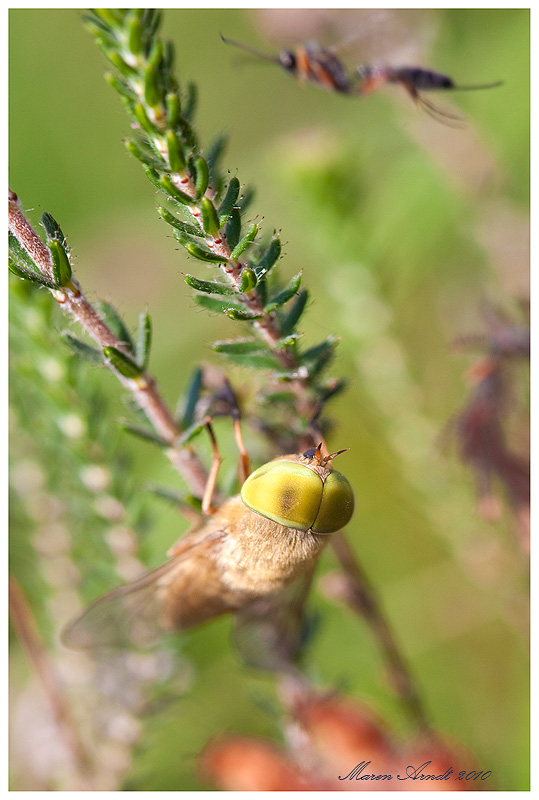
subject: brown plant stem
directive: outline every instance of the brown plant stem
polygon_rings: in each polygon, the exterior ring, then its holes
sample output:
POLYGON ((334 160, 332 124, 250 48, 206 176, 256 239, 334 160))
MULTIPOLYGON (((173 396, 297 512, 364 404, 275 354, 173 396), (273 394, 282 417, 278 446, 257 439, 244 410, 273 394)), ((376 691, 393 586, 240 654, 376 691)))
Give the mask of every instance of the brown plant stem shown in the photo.
POLYGON ((18 583, 9 576, 9 603, 10 617, 19 642, 42 685, 51 708, 55 722, 79 772, 88 779, 91 774, 92 761, 81 739, 60 681, 43 643, 28 603, 18 583))
POLYGON ((335 576, 335 581, 325 579, 324 589, 328 595, 345 603, 368 623, 386 659, 391 683, 401 698, 409 713, 421 732, 433 738, 435 737, 424 709, 417 689, 385 616, 375 592, 347 539, 343 531, 339 531, 331 536, 331 544, 343 571, 342 575, 335 576))
MULTIPOLYGON (((167 454, 171 462, 185 480, 189 488, 195 495, 202 497, 207 479, 207 472, 200 460, 191 448, 179 445, 177 441, 181 434, 181 430, 158 390, 157 382, 150 373, 146 372, 135 378, 127 378, 117 372, 109 362, 107 365, 125 387, 130 391, 156 432, 169 446, 167 454)), ((85 297, 76 279, 72 278, 67 286, 50 291, 64 311, 76 319, 93 340, 102 348, 111 346, 130 356, 126 344, 117 338, 103 321, 96 310, 85 297)), ((49 251, 22 212, 15 198, 10 192, 8 218, 10 230, 27 252, 43 275, 53 278, 52 263, 49 251)))

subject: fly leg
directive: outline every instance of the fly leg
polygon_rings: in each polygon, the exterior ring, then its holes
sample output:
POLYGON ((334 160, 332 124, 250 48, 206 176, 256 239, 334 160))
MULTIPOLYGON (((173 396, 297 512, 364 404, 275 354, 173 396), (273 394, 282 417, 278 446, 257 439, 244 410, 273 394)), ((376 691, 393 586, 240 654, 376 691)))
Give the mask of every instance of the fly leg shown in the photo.
MULTIPOLYGON (((192 520, 193 524, 187 533, 191 534, 202 528, 205 523, 204 517, 214 514, 217 510, 212 504, 212 500, 217 480, 218 473, 222 460, 212 426, 210 417, 206 417, 204 422, 210 438, 213 456, 212 463, 208 476, 205 487, 201 505, 201 512, 195 512, 192 508, 188 515, 182 508, 182 512, 187 518, 192 520)), ((168 550, 167 554, 170 558, 176 555, 183 549, 184 543, 184 535, 168 550)), ((183 505, 187 506, 187 502, 183 505)))
POLYGON ((251 472, 250 465, 249 455, 244 443, 241 431, 240 418, 238 417, 233 419, 233 427, 234 435, 239 452, 240 455, 238 469, 241 483, 243 484, 251 472))
POLYGON ((232 420, 234 437, 237 445, 240 457, 239 461, 238 470, 240 484, 243 484, 251 472, 249 456, 243 440, 241 429, 241 413, 237 397, 229 381, 225 377, 224 386, 220 393, 221 399, 225 401, 228 407, 227 411, 232 420))
POLYGON ((466 118, 460 115, 454 114, 442 109, 424 97, 417 95, 415 99, 418 105, 425 110, 428 115, 440 122, 450 127, 457 128, 465 127, 466 122, 466 118))
POLYGON ((218 474, 222 459, 218 446, 211 422, 211 420, 208 416, 205 421, 205 425, 209 435, 212 448, 212 462, 202 500, 202 513, 205 515, 210 515, 215 513, 217 509, 212 507, 211 503, 216 484, 218 474))
POLYGON ((422 108, 429 116, 441 123, 454 128, 460 128, 466 125, 466 120, 463 116, 451 113, 440 108, 420 94, 416 87, 407 80, 401 79, 397 82, 407 91, 418 107, 422 108))

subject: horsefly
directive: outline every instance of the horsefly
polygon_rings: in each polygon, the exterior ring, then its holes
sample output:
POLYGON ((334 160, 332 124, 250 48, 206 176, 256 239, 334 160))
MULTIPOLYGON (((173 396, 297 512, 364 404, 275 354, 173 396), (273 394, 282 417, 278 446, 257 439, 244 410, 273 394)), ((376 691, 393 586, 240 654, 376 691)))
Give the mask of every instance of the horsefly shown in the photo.
POLYGON ((241 654, 248 663, 267 669, 281 669, 289 665, 300 648, 304 632, 304 605, 317 561, 331 534, 345 526, 352 516, 354 505, 353 491, 347 479, 332 468, 332 460, 343 451, 322 456, 322 445, 303 453, 280 456, 250 474, 247 454, 241 443, 244 482, 239 494, 228 499, 217 509, 211 508, 211 500, 221 458, 209 422, 214 458, 202 504, 205 517, 172 548, 169 561, 130 584, 119 588, 98 599, 64 629, 62 642, 72 648, 118 647, 131 642, 141 645, 149 643, 159 631, 183 631, 227 613, 235 614, 235 638, 241 654))

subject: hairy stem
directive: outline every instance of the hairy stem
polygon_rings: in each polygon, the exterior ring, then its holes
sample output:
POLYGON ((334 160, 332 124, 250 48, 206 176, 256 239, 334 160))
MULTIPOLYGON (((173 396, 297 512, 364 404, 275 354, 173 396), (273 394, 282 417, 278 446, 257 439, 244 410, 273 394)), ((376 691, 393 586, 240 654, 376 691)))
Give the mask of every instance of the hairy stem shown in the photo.
MULTIPOLYGON (((156 432, 169 446, 167 453, 171 462, 185 480, 190 490, 197 496, 202 497, 207 479, 207 472, 201 461, 191 448, 180 446, 177 441, 182 432, 173 415, 160 394, 155 378, 147 371, 134 378, 128 378, 120 374, 110 363, 105 362, 118 379, 132 394, 137 404, 143 411, 156 432)), ((113 347, 129 356, 129 352, 124 342, 118 339, 101 318, 97 311, 86 298, 78 282, 73 277, 67 286, 50 291, 64 311, 72 316, 101 348, 113 347)), ((9 229, 18 240, 43 274, 52 278, 52 263, 49 251, 19 208, 18 201, 10 194, 9 203, 9 229)))

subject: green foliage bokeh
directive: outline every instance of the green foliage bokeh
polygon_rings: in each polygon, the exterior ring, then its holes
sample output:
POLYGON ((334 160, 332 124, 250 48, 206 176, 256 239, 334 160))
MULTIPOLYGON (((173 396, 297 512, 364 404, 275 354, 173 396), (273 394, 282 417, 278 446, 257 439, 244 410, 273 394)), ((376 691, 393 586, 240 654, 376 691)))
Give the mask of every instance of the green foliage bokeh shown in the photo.
MULTIPOLYGON (((281 268, 287 279, 302 268, 313 300, 303 328, 312 341, 332 333, 342 337, 333 373, 349 379, 350 390, 334 403, 332 448, 351 447, 340 466, 356 489, 357 509, 349 534, 384 603, 396 635, 416 676, 435 726, 465 744, 492 773, 497 789, 526 789, 528 784, 528 660, 524 633, 514 621, 512 602, 523 590, 510 515, 493 527, 476 517, 472 475, 437 446, 438 437, 467 394, 462 374, 471 357, 450 350, 453 337, 482 331, 481 305, 489 301, 513 313, 527 279, 525 260, 512 237, 523 237, 529 198, 529 13, 524 9, 431 11, 437 33, 426 62, 465 83, 504 79, 502 88, 450 97, 471 120, 464 130, 443 129, 393 91, 366 98, 345 98, 298 85, 275 66, 237 65, 236 53, 220 42, 219 32, 256 45, 262 40, 261 19, 241 10, 178 10, 165 12, 164 35, 175 42, 180 81, 197 81, 201 100, 196 122, 204 143, 223 130, 231 139, 223 164, 258 191, 252 213, 263 215, 268 232, 279 227, 286 245, 281 268), (477 567, 471 555, 483 543, 494 552, 494 564, 477 567), (505 240, 493 241, 495 220, 506 219, 505 240)), ((129 125, 116 96, 103 80, 103 60, 75 10, 12 10, 10 16, 11 185, 34 221, 46 210, 58 219, 75 253, 75 273, 90 297, 111 300, 133 325, 146 303, 154 320, 155 340, 151 368, 172 406, 196 362, 212 358, 210 342, 233 334, 232 323, 197 310, 183 281, 185 271, 206 277, 205 270, 180 252, 157 213, 155 191, 121 143, 129 125)), ((266 678, 245 674, 229 648, 226 620, 188 635, 185 650, 198 669, 194 690, 148 720, 126 789, 199 789, 192 757, 211 736, 223 731, 275 734, 273 722, 253 699, 268 690, 266 678)), ((385 683, 381 659, 367 627, 317 594, 313 601, 323 621, 308 657, 322 683, 368 699, 402 734, 408 731, 401 709, 385 683)), ((132 453, 132 483, 172 483, 175 479, 160 453, 127 438, 121 445, 132 453)), ((145 541, 148 564, 156 565, 182 526, 155 504, 153 531, 145 541)), ((105 391, 117 396, 121 389, 105 374, 105 391)), ((58 314, 53 325, 65 327, 58 314)))

